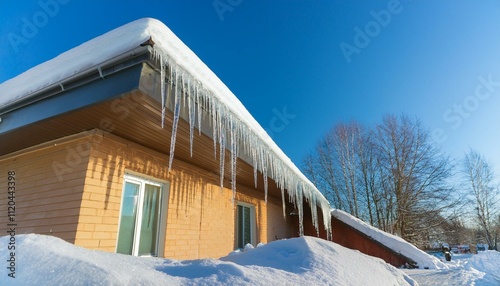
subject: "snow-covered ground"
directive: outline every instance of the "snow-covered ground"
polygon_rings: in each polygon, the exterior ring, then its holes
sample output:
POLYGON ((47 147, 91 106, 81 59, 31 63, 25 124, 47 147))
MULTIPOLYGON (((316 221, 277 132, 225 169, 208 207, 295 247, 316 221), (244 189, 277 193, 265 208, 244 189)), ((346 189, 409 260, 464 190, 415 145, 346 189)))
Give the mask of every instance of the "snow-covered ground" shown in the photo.
POLYGON ((485 251, 476 255, 468 254, 455 254, 450 262, 445 262, 447 269, 433 270, 409 269, 404 271, 418 282, 420 286, 430 286, 434 285, 445 286, 449 285, 458 286, 467 286, 471 285, 480 286, 496 286, 500 285, 500 252, 494 251, 485 251))
POLYGON ((138 257, 90 250, 75 246, 55 237, 31 234, 16 236, 16 250, 15 278, 8 277, 9 270, 5 267, 9 258, 7 248, 9 237, 5 236, 0 238, 0 261, 5 264, 1 267, 0 285, 343 285, 418 285, 415 281, 402 271, 380 260, 343 247, 331 242, 311 237, 303 237, 277 241, 239 253, 233 253, 220 259, 187 260, 183 261, 157 258, 138 257))
POLYGON ((500 286, 500 252, 488 251, 475 255, 454 255, 451 262, 443 262, 447 267, 439 269, 397 269, 381 260, 321 239, 310 237, 303 237, 277 241, 238 253, 234 252, 220 259, 180 260, 140 257, 90 250, 75 246, 55 237, 41 235, 17 235, 15 243, 15 278, 9 277, 8 260, 10 258, 8 249, 9 237, 5 236, 0 238, 0 261, 5 264, 0 272, 0 285, 385 285, 437 285, 441 286, 452 285, 500 286))
POLYGON ((341 210, 332 210, 332 216, 360 231, 393 250, 406 256, 417 262, 419 269, 408 269, 404 271, 417 281, 420 286, 433 285, 445 286, 448 285, 459 286, 463 285, 488 286, 500 286, 500 252, 493 251, 481 252, 477 255, 466 254, 457 254, 453 256, 452 261, 446 262, 443 256, 432 256, 417 248, 403 239, 388 233, 382 231, 341 210))

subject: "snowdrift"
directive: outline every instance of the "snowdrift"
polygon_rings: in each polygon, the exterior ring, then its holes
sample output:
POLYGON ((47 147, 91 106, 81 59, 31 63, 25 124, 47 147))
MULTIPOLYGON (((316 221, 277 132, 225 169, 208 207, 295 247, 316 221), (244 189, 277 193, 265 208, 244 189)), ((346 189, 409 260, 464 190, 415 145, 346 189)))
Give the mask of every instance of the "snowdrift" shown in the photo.
POLYGON ((343 211, 335 209, 331 212, 334 217, 354 228, 365 234, 384 245, 396 252, 401 254, 415 261, 420 268, 439 269, 443 269, 448 268, 448 266, 435 257, 428 254, 401 238, 391 234, 387 233, 376 228, 349 214, 343 211))
MULTIPOLYGON (((219 260, 209 259, 180 261, 167 259, 138 257, 90 250, 75 246, 60 239, 50 236, 30 234, 16 236, 16 278, 7 277, 5 266, 1 276, 0 285, 385 285, 418 285, 415 281, 403 272, 380 260, 318 238, 304 237, 272 242, 266 245, 224 257, 219 260)), ((9 237, 5 236, 0 238, 0 249, 6 250, 9 237)), ((0 261, 6 261, 8 257, 7 251, 0 251, 0 261)))
POLYGON ((451 261, 446 263, 450 268, 438 270, 404 269, 404 271, 414 279, 421 285, 436 286, 452 285, 455 286, 468 286, 472 285, 479 286, 496 286, 500 285, 500 252, 494 251, 482 251, 477 254, 458 254, 454 255, 451 261))
MULTIPOLYGON (((470 270, 476 270, 485 273, 483 280, 488 281, 492 281, 499 284, 495 284, 500 285, 500 252, 491 250, 489 251, 484 251, 480 252, 467 261, 464 268, 470 270)), ((496 285, 492 284, 490 285, 496 285)))

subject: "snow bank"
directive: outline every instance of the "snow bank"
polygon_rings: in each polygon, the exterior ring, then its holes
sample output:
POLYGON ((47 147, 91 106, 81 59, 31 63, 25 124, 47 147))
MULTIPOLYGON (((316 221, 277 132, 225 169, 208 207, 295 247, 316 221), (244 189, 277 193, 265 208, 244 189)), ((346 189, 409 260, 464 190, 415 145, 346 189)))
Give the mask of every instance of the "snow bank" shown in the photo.
MULTIPOLYGON (((166 259, 138 257, 89 250, 75 246, 55 237, 31 234, 16 236, 16 279, 7 277, 4 266, 1 274, 0 285, 215 285, 385 285, 418 285, 411 278, 401 271, 380 260, 340 246, 331 242, 311 237, 304 237, 272 242, 263 246, 216 260, 210 259, 179 261, 166 259)), ((0 261, 7 261, 6 245, 9 237, 0 237, 0 261)))
MULTIPOLYGON (((265 198, 267 202, 267 176, 271 177, 282 190, 283 215, 285 215, 285 200, 284 189, 288 191, 289 198, 298 209, 300 222, 299 229, 302 234, 303 203, 304 198, 311 206, 313 225, 319 230, 316 207, 321 206, 324 225, 328 235, 331 235, 330 210, 329 203, 319 191, 282 151, 230 90, 171 30, 158 20, 147 18, 143 18, 122 26, 66 52, 0 85, 0 107, 5 107, 32 96, 37 92, 52 86, 62 86, 73 76, 91 70, 99 70, 102 64, 138 47, 150 38, 155 42, 153 49, 154 55, 161 65, 162 82, 161 87, 164 113, 169 84, 174 102, 174 116, 171 139, 169 169, 174 156, 177 126, 180 110, 185 108, 189 113, 190 132, 191 139, 197 116, 199 126, 201 110, 206 110, 212 118, 214 148, 219 144, 221 150, 227 147, 231 155, 231 179, 234 199, 236 184, 236 158, 241 151, 252 159, 254 170, 255 182, 257 182, 257 170, 264 174, 264 182, 265 198)), ((219 151, 220 157, 220 176, 222 185, 224 178, 224 152, 219 151)))
POLYGON ((447 265, 442 262, 437 258, 428 254, 401 238, 383 231, 374 227, 351 215, 341 210, 336 209, 331 212, 334 217, 365 234, 396 252, 401 254, 415 261, 420 268, 439 269, 447 268, 447 265))
POLYGON ((500 252, 491 251, 483 252, 476 255, 470 254, 459 254, 453 255, 452 260, 446 263, 449 267, 446 269, 433 270, 411 269, 406 269, 403 271, 415 279, 420 285, 437 286, 451 285, 456 286, 468 286, 472 285, 479 286, 496 286, 500 285, 500 252))
MULTIPOLYGON (((155 266, 160 266, 163 260, 150 258, 142 259, 125 255, 100 252, 77 247, 58 238, 49 236, 29 234, 16 236, 16 268, 14 280, 6 275, 6 269, 2 266, 0 285, 141 285, 159 285, 158 281, 167 281, 174 285, 180 285, 182 280, 175 277, 170 277, 166 280, 164 274, 155 270, 155 266)), ((7 261, 6 245, 8 237, 1 237, 0 242, 0 261, 7 261)))
POLYGON ((310 237, 301 237, 285 240, 275 241, 262 247, 221 258, 224 261, 229 261, 257 270, 256 276, 248 276, 258 281, 261 269, 273 269, 267 281, 278 281, 273 285, 417 285, 412 280, 397 269, 381 260, 321 239, 310 237))
POLYGON ((491 250, 489 251, 484 251, 480 252, 476 255, 472 256, 465 265, 465 269, 475 269, 479 271, 484 272, 485 274, 484 280, 491 280, 496 281, 500 286, 500 252, 491 250))

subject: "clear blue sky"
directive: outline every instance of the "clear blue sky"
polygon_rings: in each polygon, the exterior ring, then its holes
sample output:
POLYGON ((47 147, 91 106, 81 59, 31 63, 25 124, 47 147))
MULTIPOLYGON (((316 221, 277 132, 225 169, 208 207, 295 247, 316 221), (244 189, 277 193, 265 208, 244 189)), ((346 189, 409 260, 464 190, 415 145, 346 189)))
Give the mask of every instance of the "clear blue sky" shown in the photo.
POLYGON ((393 1, 246 0, 154 1, 53 0, 25 1, 1 0, 0 5, 0 83, 63 52, 119 26, 142 17, 152 17, 161 20, 203 60, 235 94, 290 158, 299 166, 302 159, 333 124, 343 121, 356 120, 366 124, 378 123, 385 113, 403 113, 420 118, 429 129, 435 131, 444 151, 458 157, 470 147, 477 149, 500 168, 500 1, 393 1))

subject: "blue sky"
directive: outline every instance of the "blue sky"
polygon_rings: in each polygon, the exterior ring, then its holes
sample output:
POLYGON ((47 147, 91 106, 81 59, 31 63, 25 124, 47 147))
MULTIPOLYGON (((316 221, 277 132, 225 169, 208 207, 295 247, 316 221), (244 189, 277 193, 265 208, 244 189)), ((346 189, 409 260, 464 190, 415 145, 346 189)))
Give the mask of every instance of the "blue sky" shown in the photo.
POLYGON ((389 113, 416 116, 432 131, 443 150, 456 158, 472 147, 482 153, 500 169, 500 1, 399 1, 391 0, 369 1, 269 0, 135 1, 55 0, 23 1, 3 0, 0 4, 0 83, 24 71, 84 42, 138 18, 151 17, 161 20, 203 60, 235 94, 290 158, 299 166, 303 157, 336 122, 356 120, 368 125, 380 122, 383 115, 389 113))

